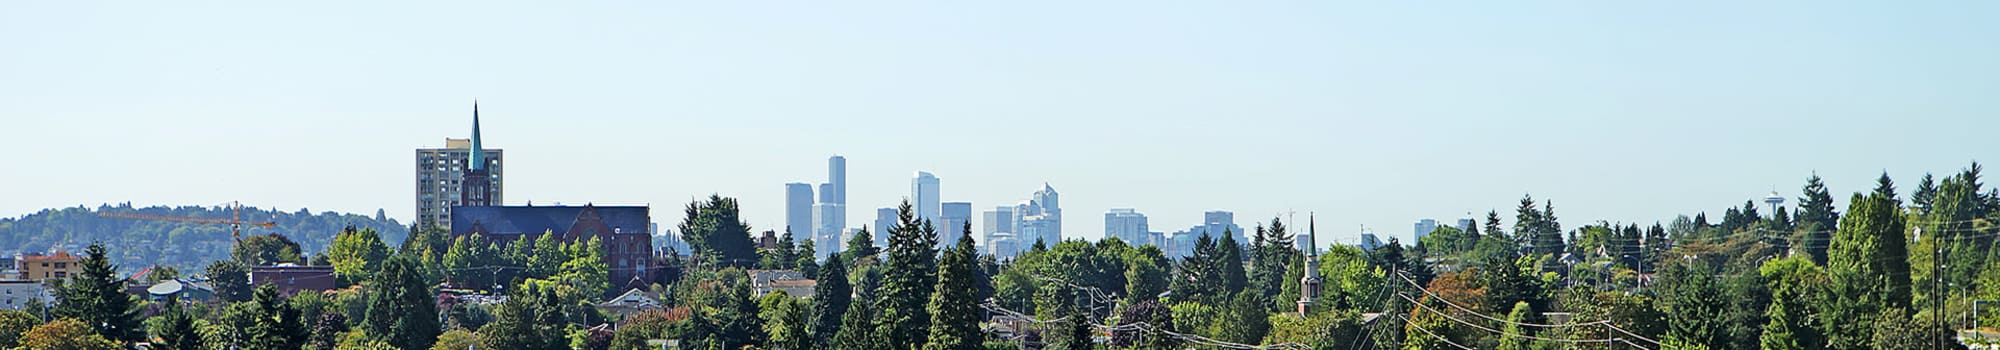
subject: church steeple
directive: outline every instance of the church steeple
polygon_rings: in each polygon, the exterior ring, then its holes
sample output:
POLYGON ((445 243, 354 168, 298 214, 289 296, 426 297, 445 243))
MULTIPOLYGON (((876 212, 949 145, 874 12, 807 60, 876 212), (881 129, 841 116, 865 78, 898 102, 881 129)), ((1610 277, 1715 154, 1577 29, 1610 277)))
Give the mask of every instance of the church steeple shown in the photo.
POLYGON ((1309 315, 1316 301, 1320 296, 1323 281, 1316 268, 1318 264, 1316 240, 1315 219, 1313 214, 1309 214, 1306 256, 1303 276, 1301 280, 1300 298, 1297 302, 1297 312, 1302 316, 1309 315))
POLYGON ((477 101, 475 100, 473 112, 474 119, 471 137, 471 147, 469 161, 469 167, 474 170, 484 170, 485 160, 480 134, 477 101))

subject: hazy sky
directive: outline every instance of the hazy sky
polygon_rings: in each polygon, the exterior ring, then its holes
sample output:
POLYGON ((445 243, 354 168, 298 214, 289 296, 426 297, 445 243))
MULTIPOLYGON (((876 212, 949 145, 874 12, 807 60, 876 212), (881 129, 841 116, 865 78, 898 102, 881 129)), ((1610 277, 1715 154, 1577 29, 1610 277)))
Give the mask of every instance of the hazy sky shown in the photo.
POLYGON ((1363 224, 1379 234, 1408 237, 1414 219, 1509 210, 1524 193, 1551 199, 1566 228, 1598 220, 1649 223, 1703 210, 1713 213, 1774 190, 1794 198, 1807 175, 1817 170, 1843 202, 1885 169, 1909 191, 1923 172, 1952 172, 1974 159, 1995 161, 2000 106, 2000 3, 1984 1, 1910 2, 1787 1, 1340 3, 1330 1, 794 2, 133 2, 16 1, 0 3, 0 207, 0 216, 19 216, 45 208, 116 202, 211 205, 239 199, 248 205, 372 214, 378 207, 406 223, 414 214, 413 150, 469 134, 471 101, 480 100, 486 144, 506 150, 507 202, 653 204, 655 221, 671 227, 690 198, 715 193, 741 198, 753 227, 781 227, 784 182, 825 182, 825 158, 838 153, 849 158, 849 223, 859 225, 907 194, 914 170, 937 173, 945 201, 971 201, 977 211, 1025 199, 1045 181, 1061 191, 1070 236, 1097 238, 1106 208, 1133 207, 1150 217, 1153 230, 1169 232, 1195 225, 1204 209, 1231 209, 1245 228, 1284 212, 1317 212, 1328 239, 1351 244, 1363 224))

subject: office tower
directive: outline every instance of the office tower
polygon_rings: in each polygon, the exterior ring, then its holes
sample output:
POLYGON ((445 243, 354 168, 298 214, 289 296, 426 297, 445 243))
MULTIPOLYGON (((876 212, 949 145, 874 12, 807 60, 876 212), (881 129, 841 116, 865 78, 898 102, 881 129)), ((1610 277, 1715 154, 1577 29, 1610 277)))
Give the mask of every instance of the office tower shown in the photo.
POLYGON ((804 183, 786 183, 786 229, 793 234, 795 240, 803 240, 810 239, 817 228, 814 224, 814 193, 811 185, 804 183))
POLYGON ((1428 235, 1437 229, 1438 225, 1436 220, 1429 218, 1426 218, 1415 221, 1414 225, 1414 236, 1416 240, 1420 240, 1428 235))
POLYGON ((1017 204, 1015 209, 1016 221, 1015 228, 1015 238, 1030 245, 1036 240, 1040 240, 1049 245, 1054 245, 1062 240, 1062 220, 1061 209, 1059 205, 1059 194, 1049 185, 1045 183, 1044 188, 1032 194, 1032 199, 1017 204))
POLYGON ((836 155, 829 158, 828 163, 829 182, 822 185, 820 195, 820 202, 835 206, 831 214, 831 222, 824 225, 830 228, 825 234, 834 237, 841 237, 848 227, 847 223, 846 200, 846 162, 843 156, 836 155))
MULTIPOLYGON (((828 176, 830 187, 827 192, 822 192, 821 196, 824 202, 846 205, 845 157, 836 155, 829 158, 828 163, 828 176)), ((844 218, 841 220, 844 225, 844 218)))
POLYGON ((941 204, 941 220, 937 227, 939 247, 943 248, 954 246, 966 233, 966 225, 970 223, 972 203, 966 202, 946 202, 941 204))
POLYGON ((845 242, 841 240, 845 230, 839 226, 839 217, 844 211, 843 205, 830 203, 818 203, 813 206, 813 222, 818 225, 813 231, 811 236, 815 245, 816 258, 825 258, 836 249, 826 249, 818 247, 829 247, 842 246, 845 242))
POLYGON ((469 205, 464 200, 464 190, 476 185, 484 192, 478 205, 492 205, 503 201, 502 149, 486 149, 479 146, 477 107, 475 102, 473 134, 472 139, 457 139, 447 138, 445 148, 415 149, 415 172, 417 224, 444 228, 451 223, 450 208, 454 206, 469 205), (471 174, 470 168, 474 163, 478 164, 485 181, 474 181, 478 184, 468 184, 466 175, 471 174), (471 161, 477 152, 479 161, 471 161))
POLYGON ((1112 208, 1104 214, 1104 238, 1116 238, 1133 246, 1156 244, 1156 242, 1152 242, 1149 232, 1147 217, 1131 208, 1112 208))
MULTIPOLYGON (((987 211, 982 214, 982 218, 981 243, 985 244, 990 247, 996 247, 992 244, 996 243, 995 235, 1001 233, 1006 233, 1011 234, 1014 230, 1013 226, 1014 222, 1013 207, 1009 206, 1001 206, 991 210, 987 211)), ((990 248, 987 254, 994 254, 990 248)))
POLYGON ((910 200, 914 207, 915 217, 921 220, 928 220, 937 223, 940 219, 939 179, 931 173, 918 171, 912 180, 910 200))
POLYGON ((897 225, 898 219, 898 213, 896 208, 878 208, 875 223, 875 228, 871 229, 872 237, 877 247, 887 247, 888 243, 889 231, 897 225))
POLYGON ((1470 217, 1462 217, 1456 220, 1456 228, 1461 231, 1469 231, 1472 226, 1475 225, 1475 220, 1470 217))
POLYGON ((1371 251, 1385 245, 1372 231, 1364 229, 1361 234, 1360 242, 1358 247, 1366 251, 1371 251))

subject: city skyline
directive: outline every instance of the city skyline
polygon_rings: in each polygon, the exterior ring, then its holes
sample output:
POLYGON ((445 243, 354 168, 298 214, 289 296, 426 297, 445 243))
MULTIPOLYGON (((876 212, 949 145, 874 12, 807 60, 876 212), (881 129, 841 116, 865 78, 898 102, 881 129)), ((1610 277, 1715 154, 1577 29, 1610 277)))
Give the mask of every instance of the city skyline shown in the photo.
MULTIPOLYGON (((479 98, 487 148, 507 150, 504 203, 679 206, 712 193, 739 198, 753 227, 779 230, 786 220, 781 183, 818 179, 830 154, 850 156, 844 193, 849 227, 906 196, 910 172, 922 169, 951 180, 943 198, 985 208, 1009 203, 1048 182, 1068 193, 1066 236, 1095 239, 1108 208, 1136 208, 1162 231, 1198 225, 1205 210, 1231 210, 1242 227, 1316 211, 1328 228, 1318 241, 1352 244, 1363 226, 1408 241, 1404 226, 1419 218, 1499 211, 1505 220, 1522 194, 1552 200, 1566 227, 1597 221, 1651 223, 1705 211, 1712 215, 1774 191, 1794 199, 1808 176, 1820 174, 1837 197, 1868 189, 1884 169, 1908 190, 1924 172, 1945 174, 1992 155, 2000 74, 2000 29, 1972 13, 1991 13, 1995 4, 1740 3, 1727 9, 1655 4, 1469 3, 1447 9, 1415 4, 1066 4, 1062 13, 986 4, 811 4, 776 12, 749 4, 552 5, 407 3, 391 14, 354 5, 268 4, 220 9, 162 4, 11 3, 0 14, 0 42, 22 54, 0 56, 0 119, 7 120, 8 169, 0 177, 0 217, 18 217, 48 208, 130 202, 139 205, 211 205, 234 201, 257 207, 374 213, 413 222, 410 152, 466 135, 469 102, 479 98), (538 26, 491 26, 497 20, 538 26), (348 30, 358 20, 379 25, 348 30)), ((677 214, 655 220, 673 227, 677 214)))

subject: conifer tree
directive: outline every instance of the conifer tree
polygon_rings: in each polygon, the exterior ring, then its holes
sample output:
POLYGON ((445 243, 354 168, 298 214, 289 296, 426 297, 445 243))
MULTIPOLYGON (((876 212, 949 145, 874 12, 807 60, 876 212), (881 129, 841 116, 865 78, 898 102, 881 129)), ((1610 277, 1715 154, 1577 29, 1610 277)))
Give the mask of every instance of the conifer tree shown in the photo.
POLYGON ((891 344, 920 344, 927 335, 923 329, 931 323, 924 308, 934 287, 936 267, 934 250, 937 240, 935 228, 926 220, 916 219, 909 203, 905 201, 898 209, 899 225, 890 231, 891 238, 883 284, 875 308, 881 313, 875 334, 891 344))
POLYGON ((417 270, 414 260, 405 256, 396 256, 385 261, 382 269, 367 285, 367 305, 364 319, 368 335, 374 339, 405 349, 427 349, 441 332, 440 320, 435 307, 434 295, 417 270))
POLYGON ((1930 210, 1937 194, 1937 185, 1931 173, 1925 173, 1919 182, 1916 190, 1912 193, 1911 202, 1912 207, 1917 210, 1919 214, 1926 215, 1930 214, 1930 210))
POLYGON ((1833 208, 1834 203, 1820 177, 1814 174, 1803 188, 1803 194, 1799 206, 1800 212, 1797 218, 1798 228, 1802 233, 1800 239, 1794 244, 1802 246, 1815 264, 1827 265, 1827 251, 1832 236, 1831 232, 1837 229, 1839 213, 1833 208))
POLYGON ((1215 257, 1222 285, 1219 291, 1225 295, 1232 295, 1247 289, 1247 277, 1245 273, 1244 262, 1242 254, 1242 247, 1233 237, 1233 233, 1225 229, 1225 233, 1215 247, 1218 253, 1215 257))
POLYGON ((964 227, 963 235, 950 251, 946 252, 938 264, 937 283, 927 306, 931 318, 928 339, 923 346, 923 350, 966 350, 979 349, 982 341, 979 325, 981 310, 974 306, 979 289, 974 284, 976 275, 974 243, 969 224, 964 227))
POLYGON ((1794 329, 1794 325, 1791 320, 1793 317, 1786 307, 1787 302, 1773 302, 1766 313, 1769 320, 1763 327, 1759 343, 1760 349, 1769 350, 1802 350, 1807 348, 1802 346, 1794 329))
POLYGON ((879 314, 874 310, 874 305, 868 300, 872 300, 876 297, 864 289, 856 298, 864 302, 852 303, 850 308, 841 317, 841 324, 834 337, 831 348, 841 350, 886 350, 890 348, 883 338, 875 334, 874 321, 879 314))
POLYGON ((86 256, 78 263, 83 267, 81 272, 56 285, 55 295, 57 303, 53 313, 55 317, 75 319, 92 328, 97 334, 114 341, 131 341, 144 339, 145 330, 142 326, 136 298, 126 293, 125 286, 128 279, 119 276, 102 243, 93 243, 86 250, 86 256))
POLYGON ((1511 242, 1511 240, 1502 229, 1499 216, 1496 211, 1490 209, 1484 222, 1485 234, 1498 239, 1511 242))
POLYGON ((829 259, 820 272, 824 274, 818 280, 813 298, 813 322, 812 327, 815 344, 831 344, 834 337, 841 328, 842 317, 848 312, 852 299, 852 288, 848 282, 847 271, 842 258, 829 259))
MULTIPOLYGON (((186 310, 177 303, 170 303, 162 314, 156 317, 151 336, 160 340, 151 344, 151 349, 168 350, 198 350, 203 348, 200 335, 197 331, 194 317, 186 310)), ((4 342, 0 342, 0 346, 8 346, 4 342)))
POLYGON ((1887 198, 1900 207, 1901 202, 1898 196, 1896 187, 1885 170, 1877 179, 1877 184, 1873 193, 1887 198))
POLYGON ((864 224, 858 232, 846 242, 846 250, 842 253, 846 254, 846 258, 858 266, 860 259, 867 259, 871 261, 878 259, 877 255, 880 253, 880 248, 874 245, 873 236, 864 224))
POLYGON ((257 320, 248 330, 250 348, 263 349, 300 349, 307 343, 310 333, 303 322, 301 312, 287 303, 279 294, 274 284, 260 284, 255 290, 253 300, 255 312, 252 316, 257 320))

